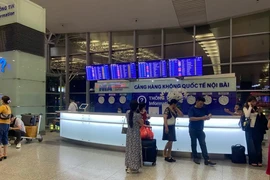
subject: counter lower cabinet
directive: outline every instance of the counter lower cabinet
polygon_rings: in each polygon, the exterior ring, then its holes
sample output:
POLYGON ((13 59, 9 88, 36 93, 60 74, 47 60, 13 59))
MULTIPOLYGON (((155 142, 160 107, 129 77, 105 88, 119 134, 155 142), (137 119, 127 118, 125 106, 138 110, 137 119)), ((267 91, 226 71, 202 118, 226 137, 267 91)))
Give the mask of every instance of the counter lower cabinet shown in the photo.
MULTIPOLYGON (((125 114, 86 113, 84 112, 61 112, 60 119, 60 136, 69 139, 105 145, 118 146, 125 146, 126 140, 126 136, 120 133, 124 122, 126 123, 125 114)), ((240 144, 246 146, 245 138, 245 134, 238 125, 239 119, 240 118, 227 116, 229 117, 214 117, 210 120, 205 122, 206 141, 209 153, 218 154, 231 154, 231 145, 240 144)), ((188 128, 189 120, 187 116, 182 118, 177 118, 176 123, 176 128, 177 142, 174 143, 173 147, 173 151, 187 152, 191 152, 191 146, 188 128)), ((149 119, 155 136, 154 137, 157 141, 158 150, 163 150, 166 142, 162 141, 163 123, 163 117, 159 116, 155 116, 149 119)), ((198 145, 198 152, 200 152, 199 143, 198 145)))

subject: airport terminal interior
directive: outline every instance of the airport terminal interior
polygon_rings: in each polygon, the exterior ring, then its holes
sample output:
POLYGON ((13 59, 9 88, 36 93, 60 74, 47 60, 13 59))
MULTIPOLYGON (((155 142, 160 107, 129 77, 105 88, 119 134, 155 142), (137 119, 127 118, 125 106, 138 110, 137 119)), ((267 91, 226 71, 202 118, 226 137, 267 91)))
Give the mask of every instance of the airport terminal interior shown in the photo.
POLYGON ((0 95, 2 106, 0 104, 0 139, 2 146, 0 153, 0 179, 17 180, 130 180, 135 179, 162 180, 270 180, 270 164, 269 150, 270 135, 266 123, 270 128, 270 86, 269 82, 270 46, 270 0, 113 0, 109 1, 89 0, 0 0, 0 95), (264 122, 259 146, 254 145, 258 155, 262 151, 262 163, 259 159, 254 165, 252 160, 250 135, 260 122, 264 122), (197 135, 198 158, 195 157, 194 146, 191 142, 194 125, 193 115, 206 118, 200 121, 203 129, 195 130, 205 137, 197 135), (202 116, 190 111, 199 107, 200 101, 205 112, 202 116), (171 155, 169 150, 164 153, 164 147, 169 148, 170 141, 174 141, 171 155), (205 141, 211 162, 202 147, 205 141), (140 117, 135 125, 131 124, 130 118, 140 117), (128 167, 137 163, 143 166, 139 169, 128 167), (129 110, 135 105, 134 116, 130 116, 129 110), (250 110, 249 116, 245 110, 250 110), (252 114, 256 115, 252 121, 252 114), (168 126, 174 129, 167 130, 168 126))

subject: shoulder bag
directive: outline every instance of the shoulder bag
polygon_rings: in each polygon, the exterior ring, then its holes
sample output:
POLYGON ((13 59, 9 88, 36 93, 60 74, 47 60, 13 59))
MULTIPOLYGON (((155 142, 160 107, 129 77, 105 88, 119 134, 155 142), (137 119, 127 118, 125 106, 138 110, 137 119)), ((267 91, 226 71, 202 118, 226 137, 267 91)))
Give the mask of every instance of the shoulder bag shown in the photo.
POLYGON ((126 116, 124 120, 125 121, 123 121, 121 134, 127 134, 127 130, 128 128, 126 124, 126 116), (126 125, 126 126, 125 127, 125 125, 126 125))
POLYGON ((175 125, 176 119, 173 115, 170 109, 169 110, 171 117, 172 118, 167 119, 167 124, 170 125, 175 125))

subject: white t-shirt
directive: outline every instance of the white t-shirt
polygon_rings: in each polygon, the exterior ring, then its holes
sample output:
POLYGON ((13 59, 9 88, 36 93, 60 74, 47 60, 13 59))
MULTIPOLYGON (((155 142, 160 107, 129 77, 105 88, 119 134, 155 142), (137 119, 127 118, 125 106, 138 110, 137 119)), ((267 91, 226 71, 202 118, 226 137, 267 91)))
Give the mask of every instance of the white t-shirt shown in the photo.
POLYGON ((70 111, 74 112, 78 110, 78 106, 77 105, 75 102, 71 102, 68 108, 68 111, 70 111))
POLYGON ((20 118, 16 118, 14 126, 14 128, 18 128, 20 126, 21 127, 20 130, 24 132, 26 132, 24 123, 23 122, 20 118))
POLYGON ((258 113, 256 111, 255 113, 251 113, 251 112, 253 108, 251 106, 247 109, 245 106, 243 109, 244 113, 246 118, 250 118, 251 122, 250 123, 250 127, 253 128, 255 127, 255 125, 258 113))

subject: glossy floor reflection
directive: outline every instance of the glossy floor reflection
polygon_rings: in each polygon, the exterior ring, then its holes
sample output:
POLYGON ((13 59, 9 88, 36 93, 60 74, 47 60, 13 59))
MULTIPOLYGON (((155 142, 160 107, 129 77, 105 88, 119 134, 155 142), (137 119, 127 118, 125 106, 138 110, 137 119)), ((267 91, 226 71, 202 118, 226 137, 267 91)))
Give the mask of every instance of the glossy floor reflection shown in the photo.
POLYGON ((227 160, 221 161, 217 161, 218 165, 215 167, 210 167, 202 165, 196 165, 188 159, 178 159, 177 163, 171 164, 164 162, 161 157, 158 158, 157 167, 147 166, 143 168, 141 173, 128 175, 125 173, 124 158, 124 153, 94 149, 88 147, 76 145, 60 140, 58 133, 48 133, 44 138, 44 142, 40 143, 33 141, 32 143, 23 145, 21 150, 16 150, 13 145, 9 150, 9 155, 8 159, 0 163, 0 179, 3 180, 73 180, 129 180, 137 179, 146 180, 229 180, 268 180, 268 178, 265 174, 265 167, 261 168, 254 168, 247 165, 236 165, 227 160))

